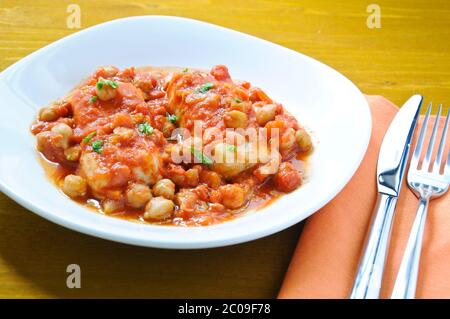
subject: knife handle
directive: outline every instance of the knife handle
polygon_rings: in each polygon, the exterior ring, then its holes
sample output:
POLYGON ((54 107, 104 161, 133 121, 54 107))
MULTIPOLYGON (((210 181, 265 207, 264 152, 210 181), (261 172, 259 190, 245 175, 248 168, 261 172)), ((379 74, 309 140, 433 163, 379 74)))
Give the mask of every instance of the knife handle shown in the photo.
POLYGON ((379 193, 376 206, 373 213, 370 229, 365 242, 362 258, 361 258, 356 277, 350 296, 351 299, 375 299, 379 298, 384 267, 389 243, 392 221, 395 209, 397 198, 383 193, 379 193))

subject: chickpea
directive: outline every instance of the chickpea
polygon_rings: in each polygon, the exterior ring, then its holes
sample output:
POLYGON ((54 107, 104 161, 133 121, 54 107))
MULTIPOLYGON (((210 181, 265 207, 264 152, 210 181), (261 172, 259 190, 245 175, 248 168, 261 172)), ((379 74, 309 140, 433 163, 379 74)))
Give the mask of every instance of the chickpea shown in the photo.
POLYGON ((243 145, 234 149, 226 146, 228 145, 224 143, 220 143, 215 145, 213 155, 213 161, 212 170, 219 174, 225 178, 230 178, 235 176, 254 165, 254 164, 247 160, 252 158, 251 154, 252 150, 243 145))
POLYGON ((153 187, 153 192, 155 196, 160 196, 164 197, 168 199, 173 199, 175 194, 175 184, 169 179, 162 179, 156 183, 153 187))
POLYGON ((87 189, 87 184, 84 178, 80 176, 71 174, 65 177, 62 189, 66 195, 73 198, 80 197, 86 195, 87 189))
POLYGON ((209 191, 208 186, 204 185, 199 185, 193 189, 192 188, 192 192, 193 192, 196 194, 200 201, 208 202, 209 200, 209 191))
POLYGON ((145 121, 145 118, 143 114, 142 113, 138 113, 136 114, 132 114, 131 117, 134 124, 136 124, 141 123, 145 121))
POLYGON ((184 185, 185 179, 185 171, 183 167, 179 165, 177 165, 170 163, 167 167, 167 171, 168 177, 169 175, 171 179, 176 185, 180 186, 184 185))
POLYGON ((63 140, 62 138, 61 143, 62 148, 67 149, 69 145, 70 141, 73 135, 73 131, 71 127, 66 124, 62 123, 59 123, 52 128, 51 131, 55 133, 60 134, 63 136, 63 140))
POLYGON ((285 126, 285 123, 281 120, 273 120, 268 122, 267 122, 264 128, 267 129, 267 133, 269 137, 277 136, 280 132, 285 126))
POLYGON ((230 128, 244 128, 246 127, 248 122, 248 115, 240 111, 235 110, 231 110, 226 113, 224 117, 224 121, 226 126, 230 128))
POLYGON ((251 102, 245 101, 238 102, 234 100, 230 103, 230 105, 231 109, 240 111, 246 113, 248 113, 252 108, 251 102))
POLYGON ((174 124, 170 122, 166 122, 163 126, 162 130, 164 137, 169 138, 167 137, 171 137, 172 133, 175 128, 175 126, 174 124))
POLYGON ((287 150, 291 149, 294 145, 296 140, 295 135, 296 133, 294 129, 290 128, 288 129, 287 129, 281 137, 280 144, 280 149, 283 150, 287 150))
POLYGON ((174 204, 172 200, 167 199, 163 197, 156 197, 151 199, 148 203, 145 208, 144 219, 149 220, 161 220, 169 218, 172 214, 174 210, 174 204))
POLYGON ((175 196, 175 203, 180 207, 178 208, 182 211, 191 212, 196 208, 196 205, 198 201, 198 195, 195 193, 191 191, 186 189, 181 189, 175 196))
POLYGON ((301 150, 306 152, 312 149, 312 141, 310 136, 306 131, 305 129, 301 128, 295 133, 295 138, 301 150))
POLYGON ((139 208, 144 207, 147 202, 152 198, 152 194, 150 189, 147 185, 135 183, 132 183, 128 188, 126 192, 126 200, 128 205, 135 208, 139 208))
POLYGON ((42 121, 51 122, 56 120, 60 117, 59 116, 58 112, 54 109, 50 107, 43 107, 45 108, 41 108, 39 112, 39 120, 42 121))
POLYGON ((233 184, 229 184, 220 187, 219 190, 221 192, 222 196, 222 202, 225 207, 232 209, 236 209, 244 205, 246 196, 244 189, 240 186, 233 184))
POLYGON ((281 154, 277 151, 273 151, 269 154, 271 155, 269 160, 264 164, 260 166, 255 170, 254 169, 253 175, 261 182, 271 175, 275 174, 278 170, 282 159, 281 154))
POLYGON ((79 159, 81 155, 81 149, 80 145, 75 145, 64 150, 64 154, 67 160, 70 161, 77 162, 79 159))
POLYGON ((133 85, 140 89, 144 94, 144 96, 146 100, 150 97, 149 95, 155 87, 157 85, 157 81, 153 76, 148 73, 146 73, 138 72, 135 76, 133 81, 133 85))
POLYGON ((217 173, 213 171, 203 170, 201 173, 200 177, 200 181, 203 183, 207 184, 210 187, 214 189, 216 189, 220 186, 222 181, 220 175, 217 173))
POLYGON ((107 84, 103 78, 99 78, 99 81, 96 86, 96 94, 99 99, 103 101, 106 101, 112 99, 117 95, 117 91, 116 88, 112 87, 108 84, 107 84), (102 83, 104 84, 100 87, 99 87, 98 83, 102 83))
POLYGON ((37 144, 37 150, 44 153, 49 144, 50 144, 51 138, 54 134, 48 131, 44 131, 39 133, 36 135, 37 144))
POLYGON ((185 182, 185 173, 184 171, 182 175, 180 175, 172 176, 171 178, 174 183, 179 186, 183 186, 185 182))
POLYGON ((273 104, 267 104, 257 109, 256 114, 256 120, 258 124, 258 125, 263 126, 268 122, 275 119, 276 114, 277 106, 273 104))
POLYGON ((120 210, 124 208, 124 206, 122 202, 117 200, 107 199, 102 203, 103 211, 106 214, 110 214, 120 210))
POLYGON ((99 73, 103 76, 108 78, 110 77, 114 77, 119 71, 116 67, 112 66, 104 66, 99 69, 99 73))
POLYGON ((190 168, 192 169, 188 169, 185 174, 185 184, 190 187, 194 187, 198 185, 199 181, 199 170, 195 168, 190 168))

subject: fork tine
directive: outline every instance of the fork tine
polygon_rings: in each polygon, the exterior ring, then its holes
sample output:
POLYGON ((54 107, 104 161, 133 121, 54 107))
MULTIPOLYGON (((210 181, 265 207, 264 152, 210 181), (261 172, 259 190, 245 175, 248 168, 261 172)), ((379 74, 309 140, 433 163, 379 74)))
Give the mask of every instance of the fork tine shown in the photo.
POLYGON ((435 121, 430 139, 425 157, 422 165, 422 169, 424 169, 427 171, 429 170, 430 162, 435 142, 437 129, 438 128, 439 120, 442 108, 442 104, 440 104, 438 110, 438 112, 436 116, 435 121))
MULTIPOLYGON (((434 162, 433 171, 439 173, 441 167, 443 154, 445 148, 445 144, 447 133, 450 116, 450 108, 447 113, 447 115, 441 137, 440 143, 436 157, 434 162)), ((447 161, 447 166, 448 164, 448 159, 447 161)))
MULTIPOLYGON (((447 155, 446 166, 445 164, 444 174, 447 179, 450 184, 450 150, 449 150, 447 155)), ((446 125, 445 127, 448 128, 450 114, 450 110, 447 112, 449 112, 447 116, 446 125)))
POLYGON ((415 149, 413 155, 411 159, 410 167, 417 168, 422 148, 426 130, 431 110, 432 106, 432 102, 430 102, 428 106, 424 120, 422 124, 422 128, 421 128, 415 149))
POLYGON ((444 175, 446 179, 447 177, 449 184, 450 182, 450 149, 448 152, 446 164, 444 171, 444 175))

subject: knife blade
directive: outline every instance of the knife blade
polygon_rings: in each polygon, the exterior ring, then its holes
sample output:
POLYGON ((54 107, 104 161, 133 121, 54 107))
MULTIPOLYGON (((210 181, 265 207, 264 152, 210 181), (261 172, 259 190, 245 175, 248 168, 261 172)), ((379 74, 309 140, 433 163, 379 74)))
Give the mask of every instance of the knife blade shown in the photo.
POLYGON ((390 125, 383 139, 379 154, 377 166, 377 178, 378 198, 372 217, 371 225, 365 243, 362 256, 350 296, 353 299, 372 299, 379 298, 391 227, 397 201, 400 191, 409 154, 411 142, 419 115, 423 97, 419 95, 413 95, 400 109, 390 125))

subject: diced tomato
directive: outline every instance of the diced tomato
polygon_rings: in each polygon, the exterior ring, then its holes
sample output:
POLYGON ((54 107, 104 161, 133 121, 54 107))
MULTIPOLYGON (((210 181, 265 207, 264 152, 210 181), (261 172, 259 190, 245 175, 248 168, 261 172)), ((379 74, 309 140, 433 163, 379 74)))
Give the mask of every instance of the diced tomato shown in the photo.
POLYGON ((277 190, 283 192, 287 193, 291 192, 299 187, 301 183, 302 179, 300 172, 294 167, 294 165, 288 162, 284 162, 280 164, 279 171, 275 174, 274 179, 275 186, 277 190))
POLYGON ((211 75, 213 75, 216 80, 221 81, 229 80, 230 78, 229 72, 227 67, 223 65, 215 65, 211 70, 211 75))

